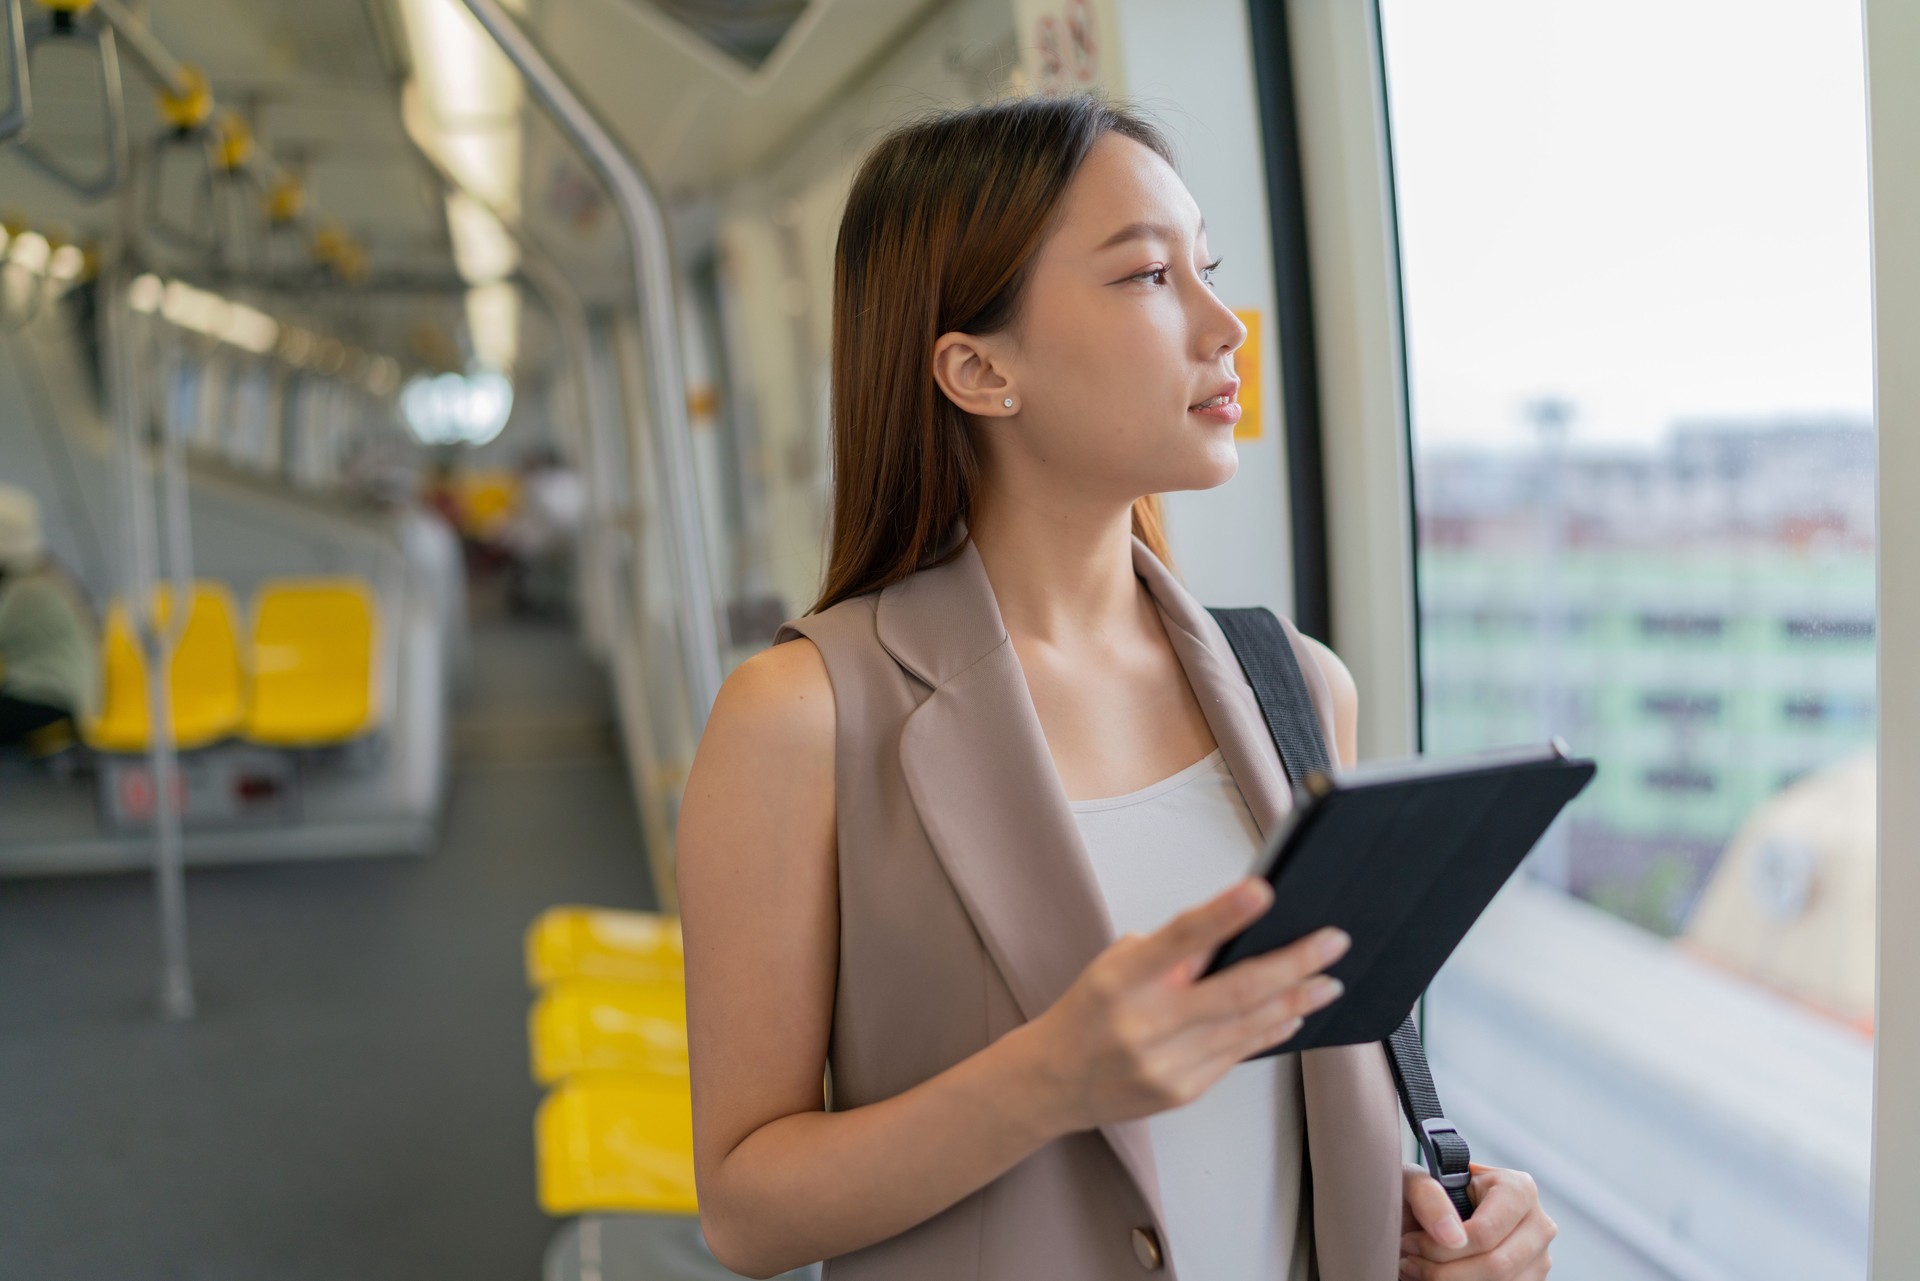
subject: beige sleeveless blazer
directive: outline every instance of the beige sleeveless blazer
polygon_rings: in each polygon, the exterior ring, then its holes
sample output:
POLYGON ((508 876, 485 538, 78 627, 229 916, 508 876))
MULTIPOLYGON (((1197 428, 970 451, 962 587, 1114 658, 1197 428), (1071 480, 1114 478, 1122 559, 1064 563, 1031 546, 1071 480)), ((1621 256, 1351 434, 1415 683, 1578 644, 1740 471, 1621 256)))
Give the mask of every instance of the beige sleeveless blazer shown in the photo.
MULTIPOLYGON (((982 563, 969 539, 955 560, 783 626, 775 643, 807 636, 823 655, 836 698, 839 966, 829 1058, 831 1107, 844 1110, 889 1098, 947 1069, 1048 1008, 1115 935, 982 563)), ((1178 1276, 1179 1242, 1164 1243, 1153 1154, 1144 1120, 1069 1135, 1048 1145, 982 1189, 909 1231, 827 1263, 829 1281, 1110 1281, 1131 1276, 1178 1276)), ((1402 1199, 1397 1099, 1380 1045, 1309 1051, 1302 1059, 1318 1274, 1322 1281, 1389 1281, 1396 1273, 1402 1199)), ((1291 793, 1252 691, 1217 624, 1137 538, 1134 569, 1156 601, 1175 651, 1255 821, 1268 831, 1290 808, 1291 793)), ((1287 625, 1329 743, 1333 741, 1330 692, 1290 621, 1287 625)))

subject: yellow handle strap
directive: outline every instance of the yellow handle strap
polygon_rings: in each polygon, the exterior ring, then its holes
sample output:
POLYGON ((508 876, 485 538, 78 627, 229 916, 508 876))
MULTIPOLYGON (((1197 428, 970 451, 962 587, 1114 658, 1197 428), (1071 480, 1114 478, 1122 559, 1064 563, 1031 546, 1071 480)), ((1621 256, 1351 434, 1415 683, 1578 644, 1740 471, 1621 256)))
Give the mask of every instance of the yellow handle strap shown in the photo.
POLYGON ((156 94, 157 106, 163 118, 177 129, 190 130, 203 125, 212 114, 214 104, 210 85, 204 74, 190 66, 183 66, 182 70, 186 85, 185 91, 177 96, 163 89, 156 94))
POLYGON ((305 192, 300 180, 291 174, 283 174, 276 178, 266 198, 266 210, 271 221, 277 225, 290 223, 300 215, 305 203, 305 192))
POLYGON ((216 125, 216 155, 219 167, 230 174, 245 166, 252 154, 254 142, 250 129, 245 120, 234 112, 222 112, 216 125))

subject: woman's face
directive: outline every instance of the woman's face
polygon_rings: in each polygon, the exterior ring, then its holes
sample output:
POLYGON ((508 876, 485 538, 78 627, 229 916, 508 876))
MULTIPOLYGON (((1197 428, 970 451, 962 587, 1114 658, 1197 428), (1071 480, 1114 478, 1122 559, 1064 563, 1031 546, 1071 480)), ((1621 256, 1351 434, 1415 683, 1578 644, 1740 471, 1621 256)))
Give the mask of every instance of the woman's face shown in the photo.
POLYGON ((1214 487, 1231 478, 1237 467, 1234 427, 1240 406, 1195 408, 1225 391, 1230 403, 1238 397, 1232 353, 1248 336, 1244 326, 1213 292, 1205 232, 1194 200, 1172 168, 1148 147, 1110 132, 1094 146, 1065 194, 1055 225, 1036 256, 1016 320, 1008 332, 968 340, 980 353, 971 362, 936 345, 936 369, 944 365, 943 389, 958 383, 981 431, 989 484, 1008 482, 1008 468, 1096 503, 1123 505, 1149 493, 1214 487))

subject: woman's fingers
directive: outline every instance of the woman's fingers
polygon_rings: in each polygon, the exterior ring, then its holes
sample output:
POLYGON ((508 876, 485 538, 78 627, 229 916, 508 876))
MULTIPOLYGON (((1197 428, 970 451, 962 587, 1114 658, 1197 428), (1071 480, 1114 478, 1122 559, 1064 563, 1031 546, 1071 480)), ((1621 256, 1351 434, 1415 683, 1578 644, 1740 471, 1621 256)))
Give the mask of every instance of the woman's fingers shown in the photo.
POLYGON ((1263 880, 1249 876, 1209 900, 1178 915, 1156 931, 1137 940, 1118 960, 1119 978, 1125 984, 1152 980, 1197 956, 1207 954, 1261 917, 1272 901, 1272 888, 1263 880))
POLYGON ((1312 993, 1301 992, 1304 1005, 1297 1012, 1304 1014, 1323 1005, 1339 994, 1339 985, 1328 977, 1324 983, 1312 977, 1341 957, 1351 945, 1346 933, 1329 927, 1270 953, 1237 963, 1195 985, 1190 1011, 1198 1019, 1233 1020, 1257 1010, 1290 989, 1298 991, 1312 986, 1312 993))
POLYGON ((1233 965, 1219 975, 1192 982, 1210 954, 1265 913, 1273 898, 1267 882, 1250 876, 1149 934, 1121 939, 1088 970, 1078 988, 1086 1012, 1110 1031, 1111 1050, 1125 1063, 1119 1078, 1136 1079, 1150 1096, 1185 1101, 1235 1063, 1291 1039, 1305 1018, 1339 997, 1342 986, 1319 972, 1345 953, 1351 942, 1339 929, 1322 930, 1275 952, 1233 965))
MULTIPOLYGON (((1409 1164, 1404 1167, 1403 1191, 1405 1203, 1422 1230, 1403 1239, 1403 1252, 1419 1253, 1426 1257, 1449 1259, 1465 1254, 1468 1241, 1467 1232, 1445 1189, 1420 1167, 1409 1164), (1424 1251, 1406 1251, 1406 1242, 1422 1234, 1443 1249, 1444 1253, 1429 1255, 1424 1251)), ((1478 1221, 1479 1209, 1476 1205, 1474 1221, 1478 1221)))
POLYGON ((1298 1000, 1280 999, 1244 1013, 1236 1018, 1194 1023, 1184 1033, 1184 1053, 1209 1071, 1223 1071, 1253 1055, 1282 1043, 1298 1032, 1306 1014, 1296 1011, 1298 1000))
POLYGON ((1511 1235, 1487 1252, 1462 1255, 1440 1263, 1427 1256, 1403 1254, 1400 1260, 1399 1275, 1403 1281, 1537 1281, 1547 1275, 1552 1262, 1548 1249, 1555 1229, 1543 1212, 1536 1209, 1511 1235))
POLYGON ((1421 1228, 1403 1235, 1401 1277, 1427 1281, 1529 1281, 1545 1274, 1550 1262, 1547 1251, 1558 1229, 1540 1206, 1535 1181, 1524 1172, 1474 1165, 1470 1190, 1475 1210, 1457 1236, 1447 1232, 1447 1220, 1455 1219, 1443 1189, 1417 1166, 1408 1165, 1405 1180, 1406 1204, 1421 1228))
POLYGON ((1207 1074, 1213 1077, 1244 1060, 1283 1045, 1298 1033, 1308 1016, 1339 998, 1342 985, 1328 976, 1319 976, 1297 985, 1284 987, 1249 1009, 1229 1018, 1191 1021, 1181 1036, 1184 1040, 1183 1052, 1207 1074))

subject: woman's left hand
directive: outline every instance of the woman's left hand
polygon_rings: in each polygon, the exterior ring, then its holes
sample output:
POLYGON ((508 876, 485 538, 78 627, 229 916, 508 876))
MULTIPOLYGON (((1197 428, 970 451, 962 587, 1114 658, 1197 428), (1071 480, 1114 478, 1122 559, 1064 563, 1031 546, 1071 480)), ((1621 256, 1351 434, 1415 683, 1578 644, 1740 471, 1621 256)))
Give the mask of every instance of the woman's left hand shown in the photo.
POLYGON ((1469 1194, 1475 1213, 1462 1225, 1444 1189, 1419 1165, 1404 1166, 1404 1203, 1399 1276, 1403 1281, 1537 1281, 1546 1277, 1552 1263, 1547 1250, 1558 1229, 1541 1207, 1535 1180, 1527 1173, 1472 1164, 1469 1194))

